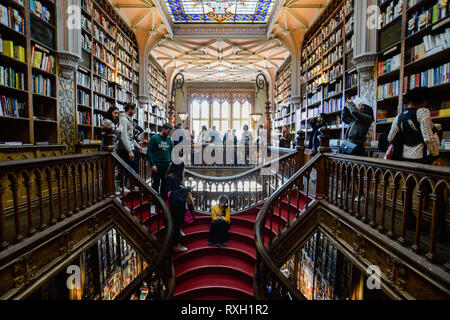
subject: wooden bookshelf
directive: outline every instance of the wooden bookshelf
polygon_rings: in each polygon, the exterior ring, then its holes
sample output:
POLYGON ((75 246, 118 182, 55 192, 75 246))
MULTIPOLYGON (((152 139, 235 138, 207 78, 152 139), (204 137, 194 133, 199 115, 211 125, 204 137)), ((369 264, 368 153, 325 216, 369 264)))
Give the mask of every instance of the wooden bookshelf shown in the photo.
POLYGON ((0 67, 2 75, 0 82, 1 95, 0 116, 0 143, 8 143, 10 147, 17 145, 54 145, 59 143, 59 131, 57 105, 58 84, 57 79, 57 61, 56 50, 57 46, 56 31, 56 9, 54 0, 42 0, 43 10, 40 15, 35 8, 33 0, 0 0, 1 10, 0 36, 3 50, 0 54, 0 67), (38 51, 40 56, 35 57, 38 51), (8 77, 4 76, 7 72, 8 77))
MULTIPOLYGON (((108 1, 102 0, 82 0, 82 50, 83 62, 79 67, 76 73, 77 101, 76 115, 78 134, 78 150, 84 153, 83 147, 95 152, 95 145, 101 144, 101 124, 105 113, 112 106, 117 106, 122 112, 124 104, 131 103, 137 103, 139 75, 139 62, 137 42, 135 35, 118 14, 108 1)), ((139 123, 139 112, 134 120, 139 123)))
POLYGON ((167 113, 168 94, 167 90, 168 86, 165 72, 152 56, 150 56, 148 69, 149 73, 148 79, 150 92, 149 91, 150 98, 150 102, 147 110, 144 111, 146 135, 149 139, 151 134, 159 132, 164 123, 168 122, 168 111, 167 113))
POLYGON ((291 96, 292 82, 292 61, 290 56, 279 69, 277 72, 275 83, 275 106, 274 129, 274 133, 277 137, 281 136, 283 127, 288 126, 291 133, 295 134, 295 106, 292 102, 291 96))
POLYGON ((357 70, 353 64, 354 30, 354 0, 341 1, 333 0, 328 5, 320 16, 306 34, 301 53, 301 83, 302 101, 301 108, 297 111, 296 122, 296 129, 305 132, 306 143, 311 132, 309 121, 321 113, 327 114, 328 124, 331 129, 330 134, 333 139, 342 139, 345 134, 345 127, 340 118, 343 107, 347 98, 356 96, 358 92, 357 70))
POLYGON ((399 0, 379 0, 383 15, 383 24, 377 33, 378 49, 377 74, 377 102, 376 141, 382 132, 389 130, 395 117, 406 108, 403 102, 403 96, 409 89, 419 86, 426 86, 432 89, 434 97, 429 106, 433 121, 442 124, 444 131, 448 131, 450 127, 450 88, 447 69, 447 76, 433 82, 424 81, 424 72, 450 63, 450 48, 443 47, 427 52, 424 45, 427 37, 444 33, 446 28, 450 28, 450 4, 442 12, 437 0, 406 0, 399 4, 399 0), (381 91, 387 84, 398 82, 395 90, 381 91), (430 17, 422 19, 423 25, 419 23, 419 15, 430 10, 430 17), (392 63, 396 56, 397 61, 392 63), (408 30, 411 24, 412 29, 408 30))

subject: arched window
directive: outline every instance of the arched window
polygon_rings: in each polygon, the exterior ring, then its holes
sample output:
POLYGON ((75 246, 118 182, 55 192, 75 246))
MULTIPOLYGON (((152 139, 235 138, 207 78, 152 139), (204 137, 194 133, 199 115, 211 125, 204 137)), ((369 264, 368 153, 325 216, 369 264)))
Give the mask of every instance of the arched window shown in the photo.
POLYGON ((192 128, 196 134, 200 133, 201 129, 203 125, 207 126, 209 129, 209 104, 207 101, 203 101, 201 104, 196 100, 194 101, 193 101, 191 105, 192 119, 192 128))

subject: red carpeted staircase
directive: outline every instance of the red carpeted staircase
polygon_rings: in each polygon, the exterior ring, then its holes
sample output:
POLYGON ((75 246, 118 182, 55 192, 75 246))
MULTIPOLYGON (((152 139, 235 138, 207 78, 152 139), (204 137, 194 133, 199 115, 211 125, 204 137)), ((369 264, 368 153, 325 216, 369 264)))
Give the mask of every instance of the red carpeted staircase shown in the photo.
MULTIPOLYGON (((229 232, 229 244, 225 247, 216 247, 208 244, 208 236, 211 223, 211 217, 206 215, 196 214, 196 222, 192 225, 181 228, 186 235, 180 242, 190 250, 183 253, 174 253, 173 257, 176 271, 176 287, 173 299, 190 300, 248 300, 254 298, 253 287, 254 270, 256 261, 256 250, 254 238, 254 225, 261 207, 257 207, 240 214, 232 216, 229 232)), ((149 214, 149 208, 147 204, 134 200, 135 215, 144 220, 154 233, 156 229, 155 221, 161 218, 160 215, 153 216, 149 214)), ((272 237, 285 227, 288 214, 288 200, 284 199, 281 205, 281 216, 277 216, 280 211, 278 205, 274 210, 276 214, 272 221, 272 237)), ((292 220, 294 213, 293 206, 297 206, 297 200, 294 195, 291 199, 290 220, 292 220)), ((268 220, 266 226, 265 243, 269 241, 270 224, 268 220)), ((131 208, 131 197, 127 196, 127 207, 131 208)), ((303 208, 305 201, 301 198, 299 207, 303 208)))

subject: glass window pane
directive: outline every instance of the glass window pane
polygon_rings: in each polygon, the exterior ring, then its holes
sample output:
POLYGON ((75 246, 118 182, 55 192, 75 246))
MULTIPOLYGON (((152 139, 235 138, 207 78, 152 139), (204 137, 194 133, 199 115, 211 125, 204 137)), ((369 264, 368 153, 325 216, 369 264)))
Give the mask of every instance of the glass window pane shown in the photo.
POLYGON ((241 128, 241 121, 239 120, 233 120, 233 127, 232 129, 240 130, 241 128))
POLYGON ((228 102, 224 102, 222 105, 222 118, 228 119, 229 117, 229 110, 230 104, 228 102))
POLYGON ((236 102, 233 105, 233 118, 235 119, 239 119, 241 116, 241 107, 240 103, 236 102))
POLYGON ((247 102, 245 102, 242 106, 242 119, 248 119, 250 116, 250 104, 247 102))
POLYGON ((207 101, 203 101, 205 102, 202 102, 201 107, 201 118, 204 119, 208 119, 209 117, 209 103, 207 101))
POLYGON ((221 130, 224 132, 229 129, 229 121, 227 120, 222 120, 221 123, 221 130))
POLYGON ((213 112, 213 118, 216 119, 220 118, 220 103, 218 101, 214 101, 212 108, 213 112))
POLYGON ((214 120, 213 122, 213 126, 216 126, 216 130, 218 130, 219 132, 220 128, 220 121, 218 120, 214 120))
POLYGON ((195 135, 199 135, 198 134, 200 131, 200 121, 198 120, 193 120, 193 129, 195 133, 195 135))
POLYGON ((200 106, 198 102, 199 101, 194 101, 192 104, 192 117, 195 118, 199 118, 200 116, 200 106))

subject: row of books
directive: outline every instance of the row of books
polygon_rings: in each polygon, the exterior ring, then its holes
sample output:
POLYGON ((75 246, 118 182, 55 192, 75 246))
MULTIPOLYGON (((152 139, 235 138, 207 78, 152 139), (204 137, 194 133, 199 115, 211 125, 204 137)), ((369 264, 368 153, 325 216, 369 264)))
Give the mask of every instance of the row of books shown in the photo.
POLYGON ((92 27, 92 25, 91 20, 83 15, 81 17, 81 25, 82 29, 85 29, 90 32, 90 31, 92 27))
POLYGON ((93 46, 91 39, 90 41, 90 36, 83 33, 81 36, 81 44, 83 49, 90 53, 92 52, 92 44, 93 46))
POLYGON ((117 37, 117 40, 123 48, 131 54, 133 58, 137 58, 137 52, 129 40, 124 37, 120 32, 117 37))
POLYGON ((380 23, 379 28, 381 28, 387 25, 397 18, 402 14, 402 11, 403 1, 399 0, 395 0, 391 2, 381 14, 379 22, 380 23))
POLYGON ((101 127, 103 120, 103 115, 98 113, 94 114, 94 125, 100 127, 101 127))
POLYGON ((84 10, 87 10, 85 11, 89 14, 92 14, 92 10, 93 6, 92 0, 81 0, 81 5, 84 10))
POLYGON ((117 76, 117 83, 118 83, 126 90, 131 92, 132 90, 132 82, 128 79, 124 77, 119 74, 117 76))
POLYGON ((90 94, 83 90, 78 89, 77 92, 78 104, 83 104, 81 105, 89 106, 90 104, 90 94))
POLYGON ((352 73, 346 77, 346 88, 351 88, 358 85, 358 74, 356 73, 352 73))
POLYGON ((94 63, 94 73, 97 75, 110 81, 114 81, 114 71, 106 65, 100 62, 96 61, 94 63))
POLYGON ((94 56, 103 60, 112 66, 114 66, 115 61, 115 57, 110 52, 105 49, 103 45, 102 45, 95 43, 93 46, 93 52, 94 56))
POLYGON ((51 97, 54 95, 53 86, 51 79, 49 79, 41 75, 33 75, 33 88, 32 86, 33 93, 47 96, 51 97))
POLYGON ((343 45, 338 45, 340 46, 337 46, 335 50, 334 50, 323 59, 323 64, 324 68, 340 59, 342 57, 343 53, 343 45))
POLYGON ((93 29, 93 37, 99 42, 109 49, 109 50, 114 51, 115 47, 115 41, 108 37, 107 34, 95 25, 94 25, 92 31, 93 29))
POLYGON ((343 99, 341 98, 334 98, 323 102, 325 103, 323 105, 323 110, 325 113, 329 113, 338 111, 342 110, 343 106, 343 99))
POLYGON ((3 40, 3 37, 0 33, 0 53, 9 57, 17 60, 24 63, 26 62, 26 55, 25 48, 19 45, 15 45, 13 41, 11 40, 3 40))
POLYGON ((310 118, 317 117, 320 113, 320 108, 312 108, 307 110, 307 114, 308 118, 310 118))
POLYGON ((449 82, 450 72, 450 63, 447 63, 438 67, 430 69, 420 73, 410 75, 404 78, 404 91, 413 89, 417 87, 431 87, 447 83, 449 82))
POLYGON ((114 106, 114 103, 109 102, 105 97, 102 97, 94 94, 93 98, 93 102, 92 104, 94 109, 105 111, 107 111, 110 107, 114 106))
POLYGON ((114 98, 114 91, 113 87, 109 86, 107 81, 103 79, 95 77, 93 81, 93 90, 100 93, 111 97, 114 98))
POLYGON ((0 85, 11 87, 17 89, 25 89, 25 74, 21 72, 18 72, 11 67, 7 67, 2 65, 0 65, 0 85))
POLYGON ((47 51, 47 50, 42 47, 38 45, 34 46, 32 46, 32 66, 36 68, 41 69, 47 72, 51 73, 55 73, 55 60, 54 56, 47 51))
POLYGON ((320 102, 321 102, 322 98, 322 92, 317 92, 307 99, 307 104, 310 105, 320 102))
POLYGON ((331 85, 325 86, 324 91, 324 95, 325 99, 329 97, 339 93, 342 92, 343 88, 343 82, 344 81, 340 80, 331 85))
POLYGON ((396 80, 396 81, 378 86, 377 91, 377 98, 378 100, 382 100, 391 97, 398 96, 399 94, 399 84, 400 84, 399 80, 396 80))
POLYGON ((114 23, 113 23, 99 12, 97 9, 94 9, 93 16, 93 20, 97 22, 98 24, 102 26, 102 28, 114 38, 116 37, 117 29, 117 28, 114 23))
POLYGON ((78 111, 77 114, 77 123, 79 124, 90 125, 92 124, 91 119, 91 113, 86 111, 78 111))
MULTIPOLYGON (((38 0, 29 0, 29 5, 30 9, 35 15, 39 17, 43 20, 48 23, 52 20, 52 12, 38 0)), ((54 3, 54 0, 49 0, 53 3, 54 3)))
POLYGON ((21 101, 18 100, 18 99, 2 95, 1 97, 0 95, 0 116, 17 117, 26 117, 25 102, 21 101))
POLYGON ((89 75, 79 71, 77 71, 77 84, 90 88, 90 77, 89 75))
POLYGON ((131 94, 122 90, 118 89, 117 92, 117 98, 119 102, 123 102, 130 103, 132 99, 131 94))
POLYGON ((331 81, 332 81, 341 75, 342 75, 343 71, 344 71, 343 64, 337 64, 332 68, 324 72, 322 76, 323 79, 323 83, 328 83, 331 81))
POLYGON ((435 2, 437 3, 428 8, 423 8, 423 7, 411 14, 410 18, 408 22, 407 35, 408 36, 412 35, 425 28, 435 23, 444 18, 448 15, 449 11, 449 4, 448 0, 445 5, 441 5, 439 0, 435 2))
POLYGON ((126 76, 130 78, 134 77, 133 76, 133 72, 131 68, 130 68, 125 64, 120 61, 117 62, 117 67, 119 71, 120 72, 126 76))
POLYGON ((0 4, 0 23, 16 31, 21 33, 25 33, 25 23, 23 15, 17 10, 13 8, 4 6, 5 5, 0 4))
POLYGON ((450 28, 446 28, 445 32, 439 34, 433 35, 428 35, 424 36, 422 43, 411 48, 409 55, 410 63, 424 58, 431 55, 438 53, 443 50, 450 48, 450 28))
POLYGON ((378 75, 380 76, 400 68, 401 60, 401 55, 399 54, 390 58, 385 61, 382 61, 378 63, 378 75))

